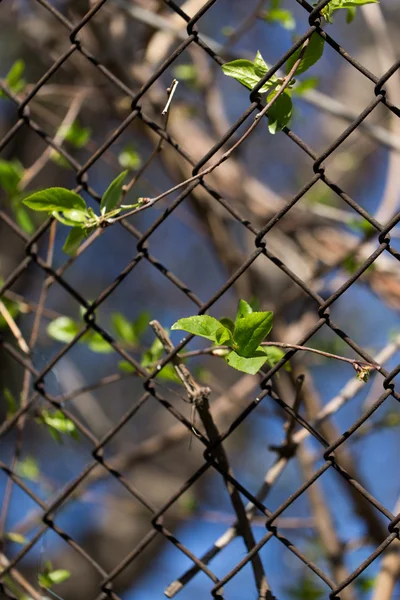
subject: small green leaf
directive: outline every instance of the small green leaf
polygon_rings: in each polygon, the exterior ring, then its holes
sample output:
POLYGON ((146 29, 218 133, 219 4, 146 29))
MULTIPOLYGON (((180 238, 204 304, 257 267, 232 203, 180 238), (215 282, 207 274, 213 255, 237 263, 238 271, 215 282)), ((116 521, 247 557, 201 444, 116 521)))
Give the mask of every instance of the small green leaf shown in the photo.
POLYGON ((347 8, 346 18, 346 22, 349 24, 353 21, 356 15, 356 7, 351 7, 347 8))
POLYGON ((59 152, 54 149, 52 149, 50 154, 50 158, 54 163, 63 168, 67 169, 71 169, 72 167, 69 161, 59 152))
POLYGON ((65 581, 70 578, 70 572, 66 570, 62 569, 58 569, 47 574, 47 575, 50 580, 54 585, 59 584, 65 581))
POLYGON ((28 455, 26 458, 16 463, 15 471, 18 476, 35 482, 39 480, 40 472, 39 467, 36 459, 28 455))
POLYGON ((361 592, 366 593, 370 592, 375 586, 376 582, 376 577, 372 577, 360 576, 362 577, 357 577, 355 581, 357 587, 361 592))
POLYGON ((267 312, 254 312, 236 320, 234 333, 233 335, 235 343, 237 347, 237 352, 240 356, 247 357, 251 357, 258 348, 260 344, 269 333, 271 331, 273 322, 273 312, 269 311, 267 312))
POLYGON ((39 421, 43 423, 49 428, 50 433, 54 436, 57 441, 60 441, 60 438, 57 434, 65 434, 70 436, 76 439, 78 435, 75 425, 72 420, 66 417, 64 413, 60 410, 57 410, 51 413, 46 410, 42 410, 39 421), (53 434, 56 432, 56 435, 53 434))
POLYGON ((276 23, 280 25, 284 28, 288 30, 292 30, 295 28, 296 24, 295 20, 291 11, 284 9, 277 8, 266 11, 264 19, 269 23, 276 23))
MULTIPOLYGON (((20 311, 19 305, 17 303, 7 299, 8 298, 4 298, 3 301, 7 309, 10 314, 14 319, 19 315, 20 311)), ((8 324, 7 323, 2 315, 0 315, 0 329, 4 329, 8 328, 8 324)), ((0 278, 0 284, 2 284, 2 278, 0 278)))
MULTIPOLYGON (((257 350, 263 352, 267 356, 267 360, 270 367, 274 367, 285 355, 284 350, 278 347, 274 346, 260 346, 257 350)), ((286 371, 291 371, 289 360, 284 367, 286 371)))
POLYGON ((238 307, 235 320, 236 321, 239 319, 244 317, 253 312, 251 305, 244 300, 240 299, 238 303, 238 307))
POLYGON ((14 396, 8 388, 4 388, 3 391, 3 395, 6 402, 7 408, 7 418, 9 418, 13 416, 17 411, 18 410, 18 406, 16 400, 14 396))
POLYGON ((136 371, 135 367, 128 362, 123 360, 118 362, 118 368, 122 371, 127 373, 131 373, 136 371))
POLYGON ((359 6, 363 6, 369 4, 375 3, 379 3, 379 0, 350 0, 346 1, 346 0, 342 1, 340 0, 339 5, 338 7, 334 5, 334 9, 342 8, 346 8, 345 9, 359 6))
POLYGON ((42 573, 38 574, 38 580, 39 586, 45 589, 51 588, 52 584, 52 582, 50 578, 49 578, 47 574, 43 574, 42 573))
POLYGON ((181 383, 180 379, 176 373, 175 369, 172 364, 168 363, 158 372, 156 377, 162 380, 168 381, 176 383, 181 383))
MULTIPOLYGON (((268 118, 268 127, 271 134, 274 134, 284 128, 290 121, 292 113, 292 101, 290 95, 284 91, 276 100, 267 112, 268 118)), ((268 96, 268 102, 278 94, 277 89, 268 96)))
POLYGON ((68 343, 72 341, 78 333, 80 329, 79 324, 69 317, 65 316, 60 316, 48 324, 47 329, 47 333, 51 338, 64 343, 68 343))
POLYGON ((81 227, 73 227, 70 231, 63 246, 63 251, 70 256, 74 256, 82 242, 86 237, 86 231, 81 227))
POLYGON ((50 212, 57 211, 61 212, 71 210, 78 210, 86 212, 87 208, 84 199, 76 193, 64 188, 54 187, 39 191, 29 196, 23 200, 24 204, 33 210, 50 212))
POLYGON ((137 170, 141 167, 142 161, 140 155, 132 145, 126 145, 118 157, 118 160, 121 167, 125 169, 132 170, 137 170))
POLYGON ((17 532, 7 532, 5 535, 6 538, 11 541, 15 543, 23 545, 23 544, 27 543, 28 540, 21 534, 17 532))
POLYGON ((102 335, 95 331, 91 331, 84 335, 83 340, 87 345, 90 350, 96 353, 100 353, 104 354, 111 353, 114 351, 112 347, 102 336, 102 335))
POLYGON ((159 360, 163 353, 163 346, 160 340, 156 338, 151 346, 144 354, 141 361, 141 365, 145 368, 150 367, 159 360))
POLYGON ((227 328, 223 326, 222 326, 216 331, 215 338, 215 342, 219 345, 225 345, 232 346, 233 342, 232 332, 227 328))
POLYGON ((74 121, 71 125, 67 126, 63 126, 60 128, 58 133, 63 136, 65 140, 73 146, 77 148, 81 148, 85 146, 88 142, 90 138, 91 132, 90 128, 85 128, 80 125, 78 121, 74 121))
POLYGON ((133 325, 126 318, 122 313, 117 312, 112 314, 112 320, 115 330, 121 339, 130 345, 136 345, 138 341, 133 325))
POLYGON ((232 319, 225 317, 221 317, 223 318, 219 319, 219 322, 233 334, 234 328, 234 323, 232 319))
POLYGON ((30 235, 35 231, 35 227, 27 211, 21 206, 13 206, 13 210, 17 223, 21 228, 24 231, 30 235))
POLYGON ((377 233, 377 231, 373 225, 370 222, 363 218, 356 218, 352 219, 349 219, 346 224, 354 230, 363 233, 371 234, 372 233, 377 233))
POLYGON ((19 184, 22 178, 24 173, 24 169, 21 163, 16 159, 8 161, 0 159, 0 185, 8 195, 13 196, 17 194, 19 190, 19 184))
POLYGON ((126 176, 129 171, 124 171, 115 178, 105 192, 102 198, 100 206, 100 211, 102 215, 107 213, 114 209, 120 200, 122 195, 122 190, 126 176))
POLYGON ((184 81, 190 85, 195 85, 197 81, 197 71, 195 65, 191 64, 183 64, 176 66, 173 70, 174 77, 180 81, 184 81))
MULTIPOLYGON (((299 75, 306 71, 320 59, 323 53, 325 41, 318 33, 314 32, 309 39, 308 44, 303 54, 297 69, 295 75, 299 75)), ((286 64, 286 72, 289 73, 300 56, 302 49, 301 46, 288 60, 286 64)))
POLYGON ((228 364, 232 367, 240 371, 253 375, 257 373, 265 363, 267 361, 267 357, 264 355, 257 357, 252 357, 248 358, 241 356, 234 351, 231 351, 225 359, 228 364))
MULTIPOLYGON (((15 61, 7 75, 4 78, 6 83, 10 89, 14 94, 17 94, 25 88, 26 82, 22 76, 24 72, 25 67, 25 63, 21 58, 15 61)), ((7 98, 6 94, 0 90, 0 97, 7 98)))
POLYGON ((217 331, 221 329, 221 323, 213 317, 206 315, 202 315, 198 316, 194 316, 186 318, 182 318, 172 325, 171 330, 182 330, 187 332, 210 340, 216 343, 216 337, 217 331))
POLYGON ((151 319, 151 315, 148 311, 144 311, 139 314, 139 315, 133 324, 134 331, 138 339, 139 339, 144 332, 149 326, 149 323, 151 319))
POLYGON ((254 72, 259 78, 261 78, 268 72, 269 68, 267 64, 265 62, 260 52, 258 50, 253 64, 254 72))
POLYGON ((292 95, 295 95, 300 96, 304 94, 308 91, 314 89, 318 86, 319 81, 319 77, 313 76, 302 80, 302 81, 297 82, 295 86, 292 90, 292 95))
MULTIPOLYGON (((254 64, 250 61, 246 59, 239 59, 234 61, 229 62, 222 65, 222 69, 224 74, 237 80, 248 88, 252 90, 261 78, 257 75, 255 71, 254 64)), ((271 80, 259 90, 260 93, 264 93, 273 85, 271 80)))

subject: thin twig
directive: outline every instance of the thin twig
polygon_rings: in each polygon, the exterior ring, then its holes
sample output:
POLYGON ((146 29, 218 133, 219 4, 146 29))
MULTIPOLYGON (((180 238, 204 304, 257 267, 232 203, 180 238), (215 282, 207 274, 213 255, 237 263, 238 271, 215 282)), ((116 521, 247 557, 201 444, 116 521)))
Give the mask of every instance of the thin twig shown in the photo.
MULTIPOLYGON (((330 400, 317 414, 309 423, 311 427, 315 428, 322 424, 329 416, 335 414, 361 390, 364 385, 361 381, 351 378, 339 393, 339 394, 330 400)), ((265 476, 264 481, 255 495, 256 500, 263 501, 267 495, 271 487, 277 480, 285 469, 290 459, 288 456, 278 456, 274 464, 270 467, 265 476)), ((236 522, 231 527, 227 529, 201 557, 201 561, 207 564, 237 537, 236 522)), ((199 571, 197 564, 184 572, 182 576, 171 583, 169 587, 174 591, 174 595, 181 590, 184 585, 188 584, 199 571)), ((400 336, 398 336, 395 341, 386 346, 375 358, 376 362, 383 365, 397 352, 400 346, 400 336)), ((303 428, 294 433, 291 444, 298 445, 304 442, 311 434, 307 429, 303 428)), ((249 502, 246 507, 247 518, 251 520, 256 512, 256 508, 254 504, 249 502)))
POLYGON ((218 160, 207 168, 197 174, 174 186, 154 198, 148 198, 142 199, 141 206, 133 209, 113 219, 114 223, 131 216, 149 208, 170 194, 193 182, 201 179, 212 172, 227 160, 232 154, 248 137, 259 124, 268 111, 283 93, 288 86, 296 71, 301 61, 309 40, 307 39, 304 43, 299 56, 289 73, 283 78, 281 86, 277 92, 273 97, 260 112, 256 114, 253 121, 249 127, 238 140, 234 143, 232 147, 222 154, 218 160))

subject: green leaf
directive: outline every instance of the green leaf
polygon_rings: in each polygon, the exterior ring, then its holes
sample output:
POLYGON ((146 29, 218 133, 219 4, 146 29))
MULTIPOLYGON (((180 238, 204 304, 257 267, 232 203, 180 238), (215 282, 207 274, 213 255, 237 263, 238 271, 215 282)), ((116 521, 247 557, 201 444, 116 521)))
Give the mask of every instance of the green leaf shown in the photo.
POLYGON ((373 225, 370 222, 363 218, 355 218, 347 220, 347 225, 356 231, 369 234, 376 232, 377 234, 377 231, 373 225))
POLYGON ((27 543, 28 540, 21 534, 17 532, 7 532, 5 535, 6 538, 11 541, 15 543, 23 545, 23 544, 27 543))
MULTIPOLYGON (((309 39, 308 44, 303 54, 297 69, 295 75, 299 75, 306 71, 320 59, 323 53, 325 41, 318 33, 314 32, 309 39)), ((298 59, 302 50, 301 46, 288 60, 286 64, 286 72, 289 73, 298 59)))
MULTIPOLYGON (((292 113, 292 101, 290 96, 285 90, 277 99, 267 112, 268 118, 268 127, 271 134, 274 134, 284 128, 290 121, 292 113)), ((277 89, 268 96, 268 102, 278 94, 277 89)))
POLYGON ((78 249, 82 242, 86 237, 86 231, 81 227, 73 227, 70 231, 62 248, 65 253, 71 256, 75 255, 78 249))
POLYGON ((223 318, 219 319, 219 322, 233 334, 234 328, 234 323, 232 319, 225 317, 221 317, 223 318))
POLYGON ((240 356, 247 357, 251 357, 258 348, 260 344, 269 333, 271 331, 273 322, 273 312, 268 311, 266 312, 254 312, 237 319, 235 323, 235 328, 233 336, 236 347, 237 352, 240 356))
POLYGON ((306 575, 301 578, 296 585, 286 588, 287 593, 289 598, 295 600, 319 600, 323 598, 325 594, 314 582, 309 575, 306 575))
POLYGON ((291 11, 285 9, 275 8, 276 9, 271 9, 266 12, 264 19, 269 23, 276 23, 280 25, 284 28, 288 30, 292 30, 295 28, 296 24, 295 20, 291 11))
POLYGON ((150 367, 156 362, 160 359, 163 353, 163 346, 160 340, 156 338, 151 346, 144 354, 141 361, 141 365, 145 368, 150 367))
POLYGON ((241 356, 234 351, 231 351, 225 359, 228 364, 232 367, 240 371, 253 375, 257 373, 265 363, 267 360, 267 356, 263 355, 258 357, 254 357, 248 358, 241 356))
POLYGON ((315 76, 313 76, 302 80, 302 81, 297 82, 295 86, 292 90, 292 95, 296 95, 300 96, 304 94, 308 91, 316 88, 319 82, 319 78, 315 76))
POLYGON ((180 379, 176 373, 174 366, 172 364, 168 363, 158 372, 156 377, 159 379, 176 383, 181 383, 180 379))
POLYGON ((78 210, 86 212, 87 210, 86 204, 83 198, 74 192, 64 188, 54 187, 39 191, 29 196, 23 200, 24 204, 33 210, 50 212, 57 211, 61 212, 71 210, 78 210))
POLYGON ((106 354, 114 351, 111 345, 97 332, 89 332, 84 336, 83 341, 87 344, 88 348, 94 352, 106 354))
POLYGON ((244 317, 253 312, 251 305, 244 300, 240 299, 238 303, 238 307, 235 320, 236 321, 239 319, 244 317))
POLYGON ((125 169, 132 170, 137 170, 141 167, 142 161, 140 155, 132 145, 126 145, 118 157, 118 160, 121 167, 125 169))
POLYGON ((375 3, 379 3, 379 0, 350 0, 346 1, 340 1, 340 5, 335 7, 335 3, 333 7, 335 10, 339 8, 346 8, 344 9, 375 3))
POLYGON ((69 161, 59 152, 54 149, 52 149, 50 154, 50 158, 54 163, 63 168, 67 169, 71 169, 72 167, 69 161))
POLYGON ((376 582, 376 577, 372 577, 360 576, 362 577, 357 577, 355 581, 357 587, 361 592, 366 593, 370 592, 375 586, 376 582))
MULTIPOLYGON (((263 352, 267 357, 267 361, 270 367, 274 367, 285 355, 284 350, 278 347, 274 346, 260 346, 257 350, 263 352)), ((286 362, 284 367, 287 371, 291 372, 290 362, 286 362)))
POLYGON ((127 361, 123 360, 118 362, 118 368, 122 371, 127 373, 131 373, 136 371, 135 367, 132 365, 127 361))
MULTIPOLYGON (((258 77, 259 78, 261 78, 268 72, 269 68, 267 64, 265 62, 259 50, 257 53, 253 64, 254 72, 258 77)), ((277 80, 276 76, 272 76, 277 80)))
POLYGON ((28 455, 26 458, 16 463, 15 471, 18 476, 35 482, 39 480, 40 472, 39 467, 36 459, 28 455))
MULTIPOLYGON (((14 319, 19 315, 20 311, 19 305, 17 303, 10 300, 4 297, 3 302, 7 309, 10 314, 14 319)), ((0 315, 0 329, 5 329, 9 328, 7 323, 2 315, 0 315)), ((2 278, 0 278, 0 285, 2 285, 2 278)))
POLYGON ((100 206, 100 211, 102 215, 103 215, 114 209, 120 200, 122 195, 122 189, 124 184, 124 180, 128 172, 128 170, 124 171, 114 179, 103 195, 100 206))
POLYGON ((54 585, 59 584, 65 581, 70 578, 70 572, 66 570, 62 569, 58 569, 49 573, 47 573, 47 575, 50 580, 54 585))
POLYGON ((215 342, 219 345, 223 345, 227 344, 228 346, 232 346, 233 342, 232 332, 227 328, 223 326, 222 326, 216 331, 215 338, 215 342))
MULTIPOLYGON (((229 62, 222 65, 222 69, 224 74, 237 80, 248 88, 252 90, 261 78, 257 75, 255 71, 254 64, 250 61, 246 59, 239 59, 234 61, 229 62)), ((270 80, 258 91, 261 93, 265 93, 271 86, 273 82, 270 80)))
MULTIPOLYGON (((54 431, 59 433, 68 435, 76 439, 78 435, 75 425, 72 420, 66 417, 64 413, 60 410, 57 410, 51 413, 46 410, 42 410, 39 420, 43 423, 49 427, 50 433, 54 433, 54 431)), ((56 439, 61 439, 56 434, 56 439)))
POLYGON ((171 330, 182 330, 187 332, 210 340, 216 342, 217 340, 216 335, 217 331, 221 329, 221 323, 213 317, 206 315, 201 315, 199 316, 194 316, 186 318, 182 318, 172 325, 171 330))
POLYGON ((136 345, 138 341, 133 325, 126 318, 122 313, 117 312, 112 314, 112 320, 115 330, 120 338, 128 344, 131 345, 136 345))
POLYGON ((184 81, 189 84, 192 85, 196 84, 198 76, 197 75, 197 71, 195 65, 191 64, 183 64, 176 66, 173 70, 174 77, 180 81, 184 81))
POLYGON ((21 163, 16 159, 8 161, 0 159, 0 185, 8 195, 13 196, 18 193, 19 184, 24 174, 24 169, 21 163))
POLYGON ((351 7, 347 8, 346 18, 346 22, 349 24, 353 21, 356 15, 356 7, 351 7))
POLYGON ((51 588, 52 584, 52 580, 47 576, 49 575, 40 573, 38 575, 38 580, 39 586, 45 589, 51 588))
POLYGON ((21 206, 13 206, 13 210, 17 223, 21 228, 24 231, 30 235, 35 231, 35 227, 27 211, 21 206))
POLYGON ((81 148, 85 146, 88 142, 90 138, 91 132, 90 128, 85 128, 80 125, 78 121, 74 121, 70 126, 61 126, 58 133, 63 136, 65 140, 73 146, 77 148, 81 148))
POLYGON ((17 411, 18 410, 18 406, 16 400, 14 396, 8 388, 4 388, 3 391, 3 395, 6 402, 7 408, 7 418, 9 418, 13 416, 17 411))
MULTIPOLYGON (((21 58, 15 61, 7 75, 4 78, 6 83, 10 89, 14 94, 17 94, 25 88, 26 82, 22 76, 24 72, 25 67, 25 63, 21 58)), ((0 97, 7 98, 6 94, 0 90, 0 97)))
POLYGON ((149 326, 149 323, 151 319, 151 314, 147 311, 142 311, 134 322, 133 325, 134 331, 138 339, 139 339, 144 332, 149 326))
POLYGON ((51 338, 64 343, 68 343, 72 341, 78 333, 80 329, 79 324, 69 317, 65 316, 60 316, 48 324, 47 329, 47 333, 51 338))

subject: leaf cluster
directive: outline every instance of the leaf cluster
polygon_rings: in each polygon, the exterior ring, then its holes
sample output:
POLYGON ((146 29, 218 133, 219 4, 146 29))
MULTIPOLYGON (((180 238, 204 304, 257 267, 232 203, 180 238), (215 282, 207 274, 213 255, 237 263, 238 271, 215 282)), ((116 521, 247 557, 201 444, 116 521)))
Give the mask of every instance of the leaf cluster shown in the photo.
POLYGON ((113 220, 121 211, 139 207, 141 203, 141 199, 134 205, 118 205, 122 197, 124 181, 128 172, 127 170, 116 177, 109 186, 102 197, 100 205, 100 214, 96 215, 92 208, 88 207, 84 199, 78 194, 65 188, 57 187, 45 189, 34 193, 23 200, 24 204, 33 210, 47 213, 65 225, 72 228, 64 244, 63 249, 66 254, 74 255, 85 238, 97 228, 113 223, 113 220))
POLYGON ((224 356, 227 363, 232 367, 240 371, 251 374, 256 374, 266 362, 271 366, 277 363, 285 354, 281 349, 273 346, 265 347, 260 345, 271 330, 273 325, 273 311, 254 311, 250 304, 240 299, 234 321, 228 318, 217 319, 207 315, 200 315, 180 319, 172 325, 171 330, 181 330, 207 339, 219 346, 223 345, 229 347, 224 356))

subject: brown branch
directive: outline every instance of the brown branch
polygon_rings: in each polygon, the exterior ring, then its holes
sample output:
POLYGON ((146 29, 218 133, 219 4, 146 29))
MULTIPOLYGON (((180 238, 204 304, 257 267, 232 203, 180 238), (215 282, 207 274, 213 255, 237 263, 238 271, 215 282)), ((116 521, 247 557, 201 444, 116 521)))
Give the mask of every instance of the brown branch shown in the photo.
MULTIPOLYGON (((209 408, 209 396, 211 391, 208 387, 199 386, 179 356, 175 355, 172 359, 177 375, 181 380, 188 394, 189 398, 194 404, 209 440, 214 447, 213 452, 222 470, 232 476, 232 471, 229 464, 228 458, 223 447, 218 443, 220 438, 218 429, 209 408)), ((237 526, 238 532, 242 537, 249 553, 256 544, 252 530, 250 526, 242 500, 238 491, 228 480, 224 479, 237 519, 237 526)), ((261 561, 257 552, 251 560, 260 599, 272 598, 261 561)), ((174 347, 165 331, 156 320, 149 323, 168 354, 172 352, 174 347)), ((172 591, 170 588, 165 593, 169 598, 172 591)))

